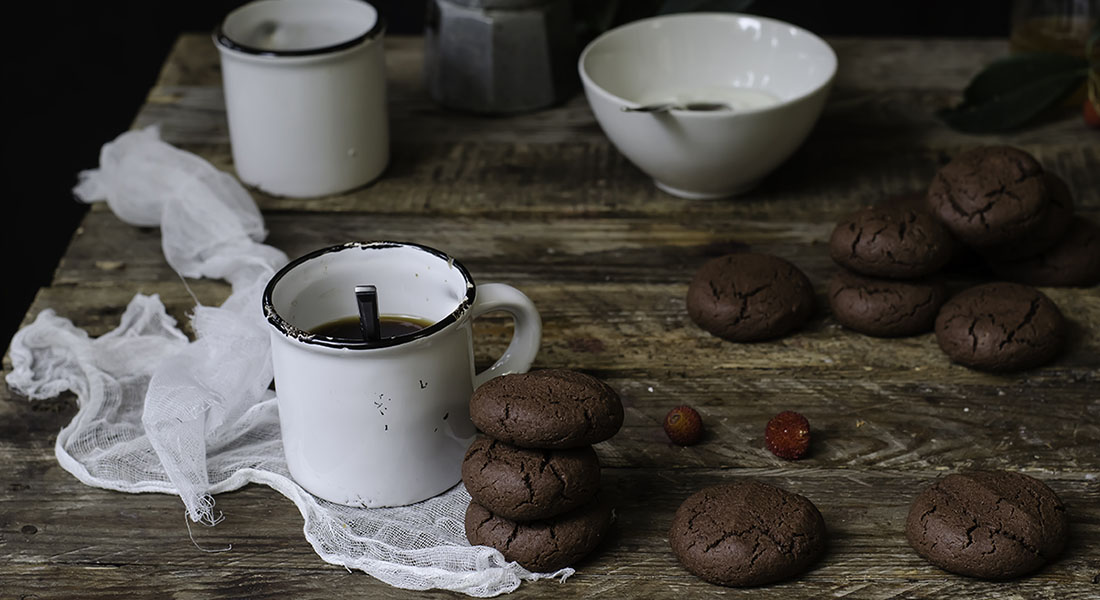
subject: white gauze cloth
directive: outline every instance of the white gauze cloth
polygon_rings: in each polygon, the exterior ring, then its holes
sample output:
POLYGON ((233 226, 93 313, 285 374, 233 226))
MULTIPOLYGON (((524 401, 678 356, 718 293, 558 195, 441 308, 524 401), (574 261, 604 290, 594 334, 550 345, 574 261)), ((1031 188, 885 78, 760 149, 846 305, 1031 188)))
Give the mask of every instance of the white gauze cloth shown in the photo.
POLYGON ((212 494, 237 489, 250 482, 267 484, 294 502, 303 516, 305 536, 324 561, 361 570, 389 584, 406 589, 442 588, 484 598, 515 590, 522 580, 569 577, 572 568, 549 574, 531 573, 489 547, 467 545, 462 522, 469 497, 462 484, 439 496, 406 508, 370 509, 343 507, 312 496, 290 478, 283 452, 276 400, 269 386, 273 378, 267 324, 261 310, 261 293, 268 280, 287 260, 285 253, 261 243, 265 235, 263 218, 247 191, 232 177, 198 157, 161 141, 156 127, 124 133, 101 149, 100 169, 84 172, 75 192, 84 202, 105 201, 120 219, 135 225, 161 227, 164 258, 182 277, 227 279, 233 292, 221 307, 196 306, 191 318, 196 340, 188 341, 157 296, 135 295, 116 329, 95 339, 48 308, 13 338, 10 352, 14 370, 7 376, 8 385, 33 400, 49 398, 69 390, 77 397, 78 413, 58 436, 55 452, 61 466, 87 485, 132 493, 155 492, 179 494, 191 519, 212 525, 217 522, 212 494))

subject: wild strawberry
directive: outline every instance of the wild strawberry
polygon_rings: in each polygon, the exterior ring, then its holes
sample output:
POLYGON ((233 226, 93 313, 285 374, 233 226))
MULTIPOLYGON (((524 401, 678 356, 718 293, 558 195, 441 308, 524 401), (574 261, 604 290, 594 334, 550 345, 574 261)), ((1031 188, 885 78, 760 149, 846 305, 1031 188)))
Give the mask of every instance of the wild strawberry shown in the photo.
POLYGON ((663 428, 669 438, 673 443, 683 446, 689 446, 699 443, 703 436, 703 425, 699 413, 689 406, 679 406, 669 411, 664 420, 663 428))
POLYGON ((797 460, 805 455, 810 445, 810 428, 807 419, 800 414, 792 411, 785 411, 776 415, 767 423, 765 431, 765 443, 768 450, 778 457, 790 460, 797 460))
POLYGON ((1086 98, 1083 103, 1082 111, 1085 122, 1090 126, 1094 128, 1100 128, 1100 114, 1098 114, 1098 107, 1088 98, 1086 98))

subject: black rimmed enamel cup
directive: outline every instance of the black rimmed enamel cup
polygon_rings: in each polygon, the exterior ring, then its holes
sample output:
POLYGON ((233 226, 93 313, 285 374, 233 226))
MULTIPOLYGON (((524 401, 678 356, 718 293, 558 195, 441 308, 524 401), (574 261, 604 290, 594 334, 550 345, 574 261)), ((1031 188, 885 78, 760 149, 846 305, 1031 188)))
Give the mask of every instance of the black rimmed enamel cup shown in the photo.
POLYGON ((259 0, 236 9, 226 17, 213 37, 220 54, 228 122, 234 165, 241 180, 268 193, 281 196, 306 197, 337 193, 364 185, 380 175, 389 161, 389 145, 383 48, 383 20, 372 5, 358 0, 259 0))
POLYGON ((541 320, 532 302, 514 287, 495 283, 476 285, 462 264, 438 250, 415 244, 394 242, 357 242, 322 249, 293 260, 270 280, 263 295, 263 307, 270 326, 274 370, 284 449, 291 475, 306 490, 329 501, 352 506, 373 507, 407 505, 436 495, 458 483, 463 455, 476 432, 469 418, 468 400, 476 386, 495 375, 527 371, 537 352, 541 337, 541 320), (311 332, 326 323, 358 315, 355 286, 367 283, 376 286, 379 313, 424 322, 426 326, 410 334, 372 340, 329 337, 311 332), (501 310, 515 318, 515 334, 503 357, 483 373, 474 374, 472 320, 480 314, 501 310))

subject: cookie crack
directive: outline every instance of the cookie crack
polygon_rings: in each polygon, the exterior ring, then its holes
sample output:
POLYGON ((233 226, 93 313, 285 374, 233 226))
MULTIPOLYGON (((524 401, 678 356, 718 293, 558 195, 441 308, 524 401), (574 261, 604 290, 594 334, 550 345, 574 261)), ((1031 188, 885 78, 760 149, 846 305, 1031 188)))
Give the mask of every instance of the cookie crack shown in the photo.
POLYGON ((850 258, 855 258, 857 251, 856 249, 862 237, 863 233, 863 229, 861 227, 856 233, 856 237, 852 240, 850 251, 850 258))
POLYGON ((972 340, 972 344, 971 353, 976 353, 976 349, 979 341, 977 336, 974 331, 976 327, 979 320, 978 318, 974 318, 968 328, 968 334, 972 340))
POLYGON ((894 325, 914 318, 919 311, 933 303, 934 298, 934 294, 929 294, 924 300, 913 305, 911 309, 906 312, 895 312, 891 314, 886 314, 874 319, 875 322, 890 325, 894 325))
MULTIPOLYGON (((927 533, 928 525, 927 520, 929 516, 933 514, 937 511, 937 505, 932 505, 930 509, 921 514, 918 520, 922 525, 922 533, 923 537, 927 539, 928 531, 927 533)), ((932 548, 937 544, 933 543, 932 548)))
MULTIPOLYGON (((1032 299, 1028 311, 1025 315, 1020 323, 1010 331, 1006 332, 1005 338, 1001 342, 998 347, 999 350, 1004 348, 1008 344, 1012 342, 1018 332, 1025 327, 1030 324, 1037 312, 1040 304, 1040 299, 1036 297, 1032 299)), ((1030 340, 1021 340, 1020 344, 1031 345, 1030 340)))
MULTIPOLYGON (((973 541, 971 533, 983 522, 958 495, 941 486, 939 491, 949 498, 960 512, 976 524, 966 531, 968 542, 964 548, 969 548, 973 541)), ((985 525, 990 529, 990 538, 998 535, 1016 542, 1023 548, 1037 557, 1045 559, 1045 553, 1030 544, 1020 537, 1004 529, 1001 523, 990 523, 985 525)))
POLYGON ((965 532, 967 538, 967 542, 963 548, 964 550, 970 547, 973 543, 973 539, 972 535, 975 530, 980 526, 977 519, 972 517, 972 521, 974 524, 968 528, 965 532))
POLYGON ((560 497, 565 500, 570 501, 573 500, 568 492, 569 488, 564 477, 562 475, 552 463, 548 462, 547 461, 546 466, 554 477, 559 481, 561 486, 560 497))
POLYGON ((884 225, 877 230, 873 232, 871 240, 867 243, 872 244, 876 241, 878 236, 887 229, 889 228, 889 224, 884 225))
POLYGON ((521 479, 526 490, 527 497, 520 500, 513 505, 513 509, 519 510, 518 509, 526 505, 535 505, 535 492, 531 481, 531 477, 530 473, 526 471, 525 464, 520 464, 521 479))
POLYGON ((899 241, 904 241, 907 230, 907 223, 904 219, 899 223, 898 234, 899 241))

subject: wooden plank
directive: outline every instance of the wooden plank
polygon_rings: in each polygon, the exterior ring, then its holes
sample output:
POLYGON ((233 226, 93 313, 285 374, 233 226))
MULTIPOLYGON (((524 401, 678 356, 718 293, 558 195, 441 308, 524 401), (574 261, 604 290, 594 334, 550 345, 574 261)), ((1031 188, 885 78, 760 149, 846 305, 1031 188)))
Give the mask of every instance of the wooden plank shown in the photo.
MULTIPOLYGON (((632 218, 502 218, 489 221, 466 217, 438 217, 348 213, 335 220, 325 213, 272 213, 265 216, 270 235, 265 242, 284 251, 292 258, 320 248, 353 240, 395 240, 415 242, 442 249, 464 263, 480 279, 487 277, 517 284, 553 280, 601 284, 605 282, 688 283, 695 269, 707 259, 731 252, 748 250, 779 255, 795 263, 822 289, 838 268, 828 256, 827 243, 838 215, 815 222, 796 222, 759 218, 745 207, 744 215, 703 220, 681 216, 679 220, 632 218)), ((170 269, 162 255, 159 230, 127 225, 105 211, 88 214, 54 276, 56 284, 111 281, 176 281, 179 277, 170 269)), ((949 279, 960 286, 977 280, 974 266, 947 271, 949 279)), ((1078 213, 1100 221, 1100 202, 1080 207, 1078 213)))
MULTIPOLYGON (((1014 375, 989 375, 950 364, 930 334, 900 339, 876 339, 840 328, 823 310, 800 331, 774 341, 739 345, 711 336, 690 322, 684 304, 686 285, 605 282, 601 285, 550 281, 519 286, 538 306, 544 322, 543 344, 538 364, 585 368, 603 373, 651 374, 662 377, 684 373, 727 374, 756 368, 767 372, 792 368, 791 377, 809 377, 811 372, 834 373, 840 378, 874 373, 875 380, 909 372, 917 381, 940 377, 955 383, 982 383, 992 386, 1009 381, 1037 381, 1067 377, 1077 383, 1096 380, 1100 338, 1092 334, 1100 322, 1100 299, 1095 294, 1067 288, 1048 288, 1051 297, 1075 325, 1066 350, 1051 366, 1014 375)), ((26 318, 28 323, 41 309, 52 308, 95 336, 112 329, 134 293, 159 294, 172 316, 183 322, 194 301, 182 282, 147 282, 123 286, 113 283, 50 287, 41 290, 26 318)), ((483 317, 485 346, 478 349, 486 359, 503 351, 511 327, 503 318, 483 317)), ((230 290, 222 283, 192 282, 189 288, 205 303, 219 303, 230 290)))
MULTIPOLYGON (((395 115, 391 165, 381 178, 369 186, 340 195, 306 199, 279 198, 252 191, 264 210, 353 211, 470 215, 547 214, 583 216, 602 215, 632 216, 721 215, 733 212, 771 209, 795 219, 841 210, 888 195, 924 189, 938 165, 961 150, 981 144, 1008 143, 1033 153, 1052 171, 1063 175, 1079 195, 1094 197, 1100 186, 1100 159, 1095 146, 1082 143, 1083 127, 1076 113, 1026 133, 980 139, 949 131, 931 117, 936 102, 916 102, 917 94, 903 93, 846 98, 839 89, 813 133, 798 152, 764 181, 761 187, 733 200, 684 200, 660 192, 604 138, 584 105, 548 113, 550 117, 580 115, 575 123, 544 123, 542 118, 490 118, 452 115, 444 112, 395 115), (543 131, 557 132, 546 139, 543 131)), ((166 140, 203 155, 220 169, 233 172, 222 112, 215 108, 190 106, 192 90, 183 90, 177 104, 146 105, 149 111, 138 116, 137 126, 161 121, 166 140)))
MULTIPOLYGON (((831 37, 826 40, 837 54, 839 67, 836 84, 846 87, 861 87, 867 89, 912 89, 942 86, 961 90, 974 74, 975 69, 1008 53, 1008 43, 1002 40, 949 38, 855 38, 831 37)), ((180 35, 157 81, 158 86, 186 85, 191 86, 216 85, 221 81, 217 50, 208 32, 196 32, 180 35)), ((391 35, 384 38, 387 68, 400 85, 410 87, 422 83, 423 43, 421 36, 391 35)))
MULTIPOLYGON (((1065 176, 1080 195, 1100 190, 1100 159, 1095 148, 1084 144, 1079 116, 1075 112, 1024 132, 979 138, 947 130, 933 116, 936 109, 953 103, 975 67, 1005 52, 1002 43, 960 40, 835 40, 842 66, 824 116, 802 149, 756 190, 735 201, 687 201, 658 192, 645 176, 625 160, 603 135, 581 94, 554 110, 511 117, 483 117, 442 110, 429 100, 421 82, 419 38, 396 38, 387 41, 392 147, 392 165, 374 185, 341 195, 307 199, 277 198, 255 192, 265 210, 321 210, 474 215, 528 214, 589 215, 722 215, 747 203, 748 212, 773 207, 781 211, 834 211, 889 194, 924 188, 938 164, 961 149, 980 144, 1008 143, 1035 153, 1048 168, 1065 176), (942 60, 926 61, 931 47, 942 60)), ((209 76, 217 59, 208 38, 183 37, 163 75, 134 123, 138 127, 160 122, 165 140, 200 153, 220 169, 233 171, 219 81, 209 76)))
MULTIPOLYGON (((813 460, 798 465, 839 465, 896 469, 935 470, 957 467, 1086 470, 1100 465, 1100 408, 1095 401, 1095 390, 1100 384, 1100 341, 1093 336, 1079 340, 1052 365, 1017 375, 987 375, 952 365, 939 351, 931 334, 900 340, 874 339, 841 329, 828 318, 815 319, 806 330, 776 342, 732 345, 694 328, 683 313, 682 299, 670 297, 671 287, 609 284, 598 287, 554 282, 523 288, 542 309, 545 328, 542 349, 535 366, 582 369, 604 378, 621 392, 628 413, 623 433, 606 446, 606 464, 623 467, 712 466, 779 467, 786 464, 762 450, 762 430, 768 418, 780 410, 795 409, 807 415, 821 435, 813 460), (666 411, 682 403, 699 408, 715 442, 688 451, 669 445, 659 427, 666 411)), ((31 313, 47 305, 97 336, 114 327, 132 292, 121 285, 82 286, 79 296, 67 285, 42 290, 31 313)), ((510 336, 510 322, 501 318, 483 318, 476 327, 476 363, 484 368, 503 352, 510 336)), ((184 322, 193 301, 181 283, 157 282, 133 287, 160 295, 170 314, 184 322)), ((1100 321, 1100 298, 1067 293, 1057 300, 1092 330, 1100 321)), ((227 290, 218 284, 195 282, 191 287, 200 298, 210 299, 227 290)), ((20 423, 15 413, 6 420, 20 423)))
MULTIPOLYGON (((604 469, 604 489, 616 507, 617 522, 611 535, 594 556, 578 565, 579 573, 562 587, 552 582, 523 585, 517 593, 520 598, 556 597, 563 593, 585 597, 649 597, 688 592, 703 597, 767 593, 769 597, 842 595, 867 590, 858 597, 886 598, 915 593, 920 597, 1045 597, 1042 592, 1057 586, 1059 597, 1084 598, 1094 591, 1095 550, 1088 541, 1100 535, 1100 491, 1082 473, 1034 474, 1047 481, 1066 501, 1074 534, 1063 557, 1032 577, 1010 584, 983 582, 947 574, 929 565, 907 547, 903 533, 908 504, 919 489, 937 475, 851 469, 604 469), (666 532, 677 504, 698 488, 740 477, 752 477, 804 494, 818 505, 828 525, 831 539, 826 557, 803 577, 760 590, 731 590, 703 584, 678 566, 667 545, 666 532)), ((178 498, 165 495, 129 495, 87 488, 61 472, 53 462, 30 453, 8 454, 39 471, 34 480, 49 482, 52 493, 44 495, 33 489, 1 490, 5 543, 0 547, 10 591, 57 593, 63 585, 42 585, 43 572, 90 580, 83 584, 100 593, 122 589, 143 596, 166 586, 178 593, 191 589, 200 594, 213 588, 251 596, 280 592, 316 593, 341 587, 405 598, 440 597, 440 592, 418 593, 388 589, 368 577, 322 563, 300 536, 301 518, 291 503, 259 485, 218 496, 217 505, 227 519, 214 529, 193 526, 196 542, 206 549, 233 547, 228 553, 209 554, 196 549, 189 540, 178 498), (127 587, 121 574, 145 573, 127 587), (142 531, 142 542, 134 545, 131 531, 142 531)))

